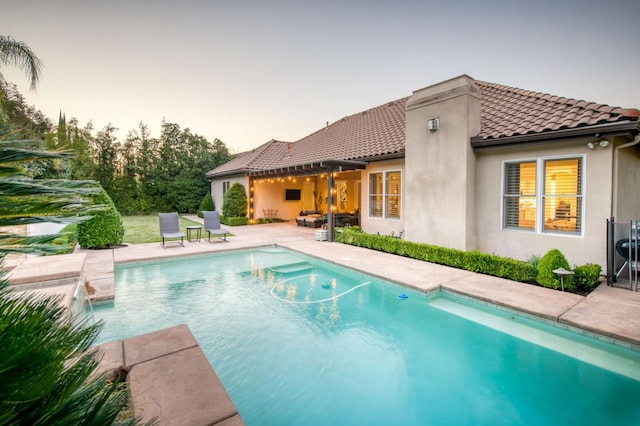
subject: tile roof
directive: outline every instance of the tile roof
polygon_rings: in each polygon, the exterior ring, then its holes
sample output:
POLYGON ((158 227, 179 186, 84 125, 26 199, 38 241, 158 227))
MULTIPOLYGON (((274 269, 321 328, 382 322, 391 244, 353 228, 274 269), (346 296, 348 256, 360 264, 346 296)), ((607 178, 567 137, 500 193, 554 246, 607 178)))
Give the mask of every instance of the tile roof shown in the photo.
MULTIPOLYGON (((380 158, 391 155, 403 156, 405 145, 405 113, 406 97, 343 118, 293 143, 272 140, 251 151, 243 153, 229 162, 209 172, 208 177, 236 172, 243 172, 284 167, 328 160, 351 160, 380 158)), ((640 110, 629 110, 585 101, 565 98, 482 81, 474 80, 482 95, 480 108, 481 122, 481 132, 472 139, 493 140, 521 135, 527 135, 623 121, 638 121, 640 110)))
POLYGON ((571 99, 475 80, 475 83, 482 93, 481 106, 481 130, 478 136, 484 139, 491 139, 561 130, 622 121, 629 121, 631 117, 627 114, 625 109, 581 100, 571 99))
POLYGON ((327 160, 350 160, 383 156, 402 153, 405 145, 405 106, 407 98, 402 98, 359 113, 347 116, 293 143, 272 140, 251 151, 240 154, 233 160, 207 173, 207 177, 247 171, 306 164, 327 160))
POLYGON ((226 163, 207 173, 207 176, 216 175, 222 175, 245 171, 246 172, 253 170, 273 167, 286 152, 286 146, 289 143, 275 140, 271 140, 250 151, 240 153, 234 158, 226 163))

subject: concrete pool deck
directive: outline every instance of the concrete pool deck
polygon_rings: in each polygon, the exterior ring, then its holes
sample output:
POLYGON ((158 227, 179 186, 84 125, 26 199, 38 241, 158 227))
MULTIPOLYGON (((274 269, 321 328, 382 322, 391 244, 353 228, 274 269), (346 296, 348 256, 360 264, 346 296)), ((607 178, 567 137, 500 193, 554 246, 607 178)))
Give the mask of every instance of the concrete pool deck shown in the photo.
MULTIPOLYGON (((8 277, 11 283, 12 276, 22 284, 30 282, 44 282, 71 275, 69 265, 78 265, 79 256, 85 255, 82 273, 93 301, 111 300, 114 296, 114 265, 127 263, 232 250, 239 250, 270 245, 276 245, 341 265, 428 293, 442 289, 572 326, 635 345, 640 346, 640 294, 619 283, 612 287, 603 283, 587 297, 512 281, 343 244, 314 240, 314 229, 296 226, 294 221, 270 224, 241 226, 229 228, 233 235, 225 242, 219 239, 184 242, 184 247, 175 242, 168 243, 164 249, 160 243, 132 245, 106 250, 79 250, 64 261, 57 261, 61 257, 29 258, 17 264, 8 277)), ((192 221, 203 223, 197 216, 185 216, 192 221)))
MULTIPOLYGON (((640 292, 631 291, 617 283, 614 288, 603 284, 586 297, 507 280, 342 244, 314 240, 314 229, 301 227, 289 222, 228 228, 234 235, 227 238, 227 243, 215 238, 210 244, 206 239, 180 244, 172 242, 163 247, 160 243, 132 245, 106 250, 80 250, 66 258, 59 257, 46 258, 29 258, 16 264, 9 276, 13 275, 20 284, 53 281, 70 275, 84 280, 94 301, 107 300, 114 298, 114 266, 119 264, 275 245, 341 265, 427 293, 443 290, 470 297, 598 334, 640 351, 640 292)), ((137 368, 142 372, 135 376, 137 389, 151 389, 156 392, 150 399, 155 405, 151 408, 148 401, 143 401, 142 413, 148 414, 162 413, 162 424, 184 424, 179 415, 202 413, 212 404, 221 410, 208 414, 195 424, 239 425, 243 423, 215 374, 202 382, 202 376, 205 372, 199 347, 186 327, 178 333, 174 330, 162 330, 162 338, 138 337, 105 345, 107 363, 129 369, 133 362, 127 354, 127 346, 144 350, 154 341, 177 342, 176 347, 143 359, 137 368), (190 398, 178 405, 170 403, 174 390, 199 393, 199 389, 211 387, 216 389, 210 397, 195 399, 202 408, 193 410, 189 404, 190 398), (154 374, 149 374, 148 368, 153 368, 154 374)), ((201 219, 194 216, 187 217, 201 224, 201 219)), ((138 397, 133 395, 135 407, 138 397)))

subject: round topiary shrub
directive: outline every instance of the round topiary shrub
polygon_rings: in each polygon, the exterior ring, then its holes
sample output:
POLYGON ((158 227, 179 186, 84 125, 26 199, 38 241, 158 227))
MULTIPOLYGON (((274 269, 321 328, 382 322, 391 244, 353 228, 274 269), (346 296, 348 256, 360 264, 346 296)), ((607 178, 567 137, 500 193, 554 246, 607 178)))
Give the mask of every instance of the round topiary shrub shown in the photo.
POLYGON ((222 214, 225 218, 240 217, 246 217, 247 213, 247 198, 244 186, 239 183, 234 183, 225 194, 223 201, 222 214))
MULTIPOLYGON (((570 270, 569 263, 563 254, 557 249, 552 249, 541 258, 538 264, 538 271, 536 279, 539 284, 547 288, 560 289, 561 287, 561 280, 559 276, 553 272, 555 270, 559 268, 570 270)), ((564 277, 564 289, 572 288, 572 284, 571 275, 564 277)))
POLYGON ((122 219, 113 202, 105 191, 102 190, 91 197, 94 205, 103 205, 105 209, 94 212, 92 218, 86 221, 77 225, 78 238, 78 242, 82 248, 97 249, 110 247, 121 244, 125 232, 122 219))
POLYGON ((213 199, 210 192, 207 192, 200 204, 197 214, 201 219, 203 216, 202 212, 205 211, 211 211, 215 210, 215 207, 213 199))

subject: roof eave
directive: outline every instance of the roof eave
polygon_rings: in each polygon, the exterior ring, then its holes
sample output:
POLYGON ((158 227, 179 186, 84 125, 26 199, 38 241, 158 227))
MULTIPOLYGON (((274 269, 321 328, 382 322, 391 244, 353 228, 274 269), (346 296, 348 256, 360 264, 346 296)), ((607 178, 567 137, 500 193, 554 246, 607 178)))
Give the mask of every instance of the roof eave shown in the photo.
POLYGON ((625 121, 621 122, 607 123, 604 124, 552 131, 505 137, 490 139, 485 139, 481 136, 471 137, 471 147, 476 150, 499 147, 536 143, 548 142, 552 140, 556 141, 597 134, 601 137, 610 136, 622 136, 627 135, 632 136, 640 133, 640 125, 638 121, 625 121))
POLYGON ((330 171, 340 172, 352 170, 363 169, 367 166, 367 162, 354 160, 344 160, 327 159, 301 164, 285 166, 259 170, 254 170, 247 173, 250 176, 255 177, 260 176, 303 175, 311 175, 330 171))
POLYGON ((245 175, 254 171, 254 169, 242 168, 238 168, 240 169, 236 169, 215 173, 208 173, 206 174, 206 178, 210 179, 229 176, 234 175, 245 175))

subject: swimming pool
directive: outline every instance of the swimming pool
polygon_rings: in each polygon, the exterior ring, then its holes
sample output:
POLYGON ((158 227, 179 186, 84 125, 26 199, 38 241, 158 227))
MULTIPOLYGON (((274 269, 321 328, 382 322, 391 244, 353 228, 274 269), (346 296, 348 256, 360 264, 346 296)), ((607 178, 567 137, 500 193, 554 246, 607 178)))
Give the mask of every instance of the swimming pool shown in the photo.
POLYGON ((466 424, 472 425, 557 424, 634 424, 640 417, 640 354, 628 347, 618 346, 523 316, 448 294, 429 296, 279 248, 263 249, 116 266, 116 302, 95 307, 95 316, 106 323, 99 342, 120 339, 183 323, 188 324, 247 425, 384 425, 466 424))

